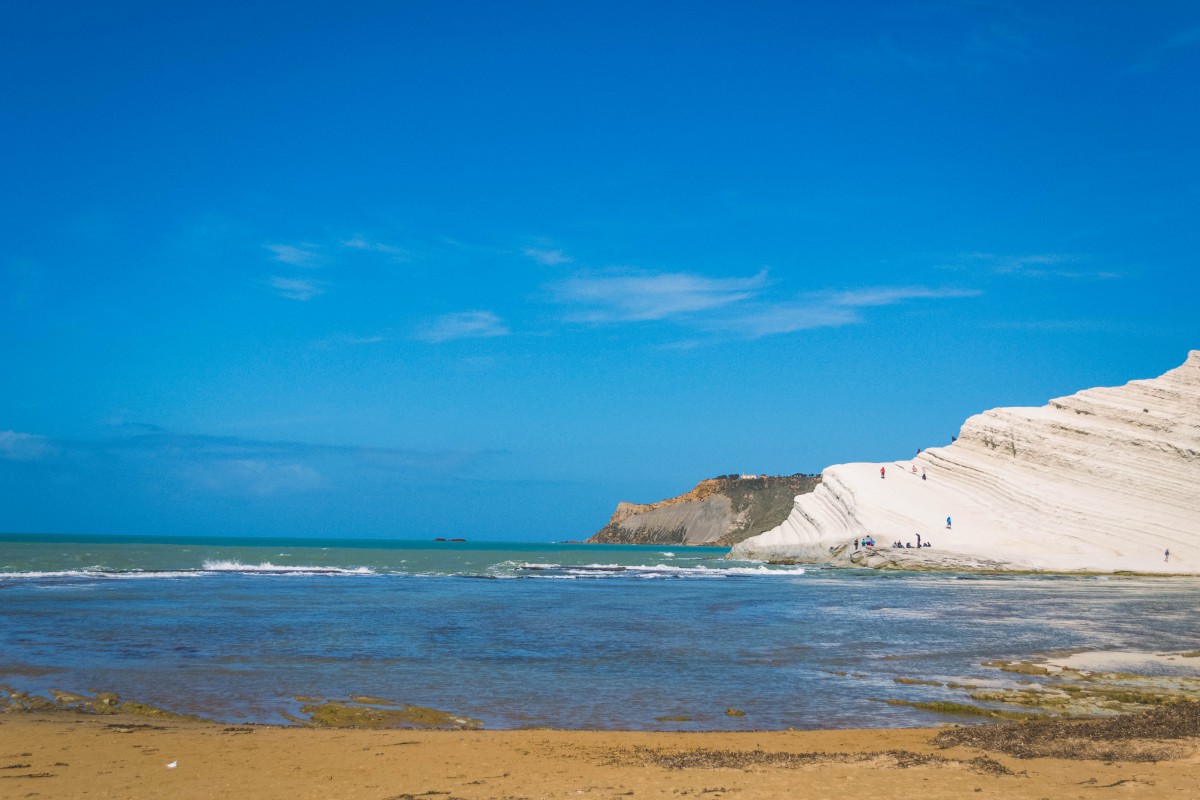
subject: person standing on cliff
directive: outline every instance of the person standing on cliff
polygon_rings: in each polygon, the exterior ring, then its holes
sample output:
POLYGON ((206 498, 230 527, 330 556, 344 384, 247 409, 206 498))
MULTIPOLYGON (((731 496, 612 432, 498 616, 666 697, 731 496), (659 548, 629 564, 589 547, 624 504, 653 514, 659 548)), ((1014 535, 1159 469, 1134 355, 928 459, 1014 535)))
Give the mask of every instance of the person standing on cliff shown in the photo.
POLYGON ((885 479, 885 467, 881 467, 880 471, 880 475, 881 479, 885 479))
POLYGON ((946 528, 951 530, 952 526, 952 522, 951 517, 948 516, 946 520, 946 528))
POLYGON ((1164 552, 1164 562, 1169 562, 1169 558, 1170 552, 1167 548, 1164 552))

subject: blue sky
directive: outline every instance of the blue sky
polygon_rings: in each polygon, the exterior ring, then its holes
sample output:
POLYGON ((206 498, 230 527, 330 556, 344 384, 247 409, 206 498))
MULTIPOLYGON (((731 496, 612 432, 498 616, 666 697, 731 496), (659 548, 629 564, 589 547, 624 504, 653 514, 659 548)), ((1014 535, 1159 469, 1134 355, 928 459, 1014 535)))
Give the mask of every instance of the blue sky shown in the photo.
POLYGON ((220 534, 565 539, 602 527, 618 500, 652 502, 725 472, 815 472, 836 462, 898 458, 947 441, 969 414, 1161 374, 1200 346, 1195 253, 1200 245, 1200 10, 1192 3, 504 3, 42 3, 7 8, 0 36, 3 174, 0 191, 0 531, 160 535, 220 534))

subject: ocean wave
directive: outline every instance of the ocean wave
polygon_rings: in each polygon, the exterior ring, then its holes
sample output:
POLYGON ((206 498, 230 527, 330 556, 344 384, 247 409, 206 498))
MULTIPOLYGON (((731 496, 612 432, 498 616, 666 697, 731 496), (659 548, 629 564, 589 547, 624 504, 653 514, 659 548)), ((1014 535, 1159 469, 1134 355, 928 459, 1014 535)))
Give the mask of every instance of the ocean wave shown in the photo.
POLYGON ((804 568, 744 564, 696 565, 590 563, 586 564, 568 564, 543 562, 501 561, 479 572, 406 570, 393 567, 341 566, 315 564, 299 565, 281 565, 268 561, 249 563, 233 559, 210 559, 199 568, 152 570, 142 569, 114 570, 99 565, 80 569, 62 570, 0 572, 0 581, 35 580, 75 583, 81 580, 193 578, 224 575, 261 576, 377 576, 397 578, 578 579, 622 578, 627 579, 701 579, 767 577, 794 577, 805 574, 804 568))
POLYGON ((348 568, 332 566, 306 566, 276 565, 270 562, 263 562, 256 565, 245 564, 238 561, 216 561, 210 560, 204 562, 204 572, 251 574, 288 575, 313 575, 317 574, 338 575, 376 575, 375 571, 365 566, 348 568))
POLYGON ((750 567, 731 566, 725 567, 654 565, 589 564, 585 565, 570 565, 539 563, 524 563, 514 566, 517 572, 528 577, 583 577, 686 578, 763 577, 793 577, 804 574, 804 569, 797 567, 769 567, 765 565, 750 567))
POLYGON ((159 578, 184 578, 202 576, 202 572, 195 570, 165 570, 161 571, 135 570, 112 570, 99 567, 93 567, 76 570, 21 571, 11 572, 0 572, 0 580, 9 579, 35 580, 54 579, 136 579, 159 578))

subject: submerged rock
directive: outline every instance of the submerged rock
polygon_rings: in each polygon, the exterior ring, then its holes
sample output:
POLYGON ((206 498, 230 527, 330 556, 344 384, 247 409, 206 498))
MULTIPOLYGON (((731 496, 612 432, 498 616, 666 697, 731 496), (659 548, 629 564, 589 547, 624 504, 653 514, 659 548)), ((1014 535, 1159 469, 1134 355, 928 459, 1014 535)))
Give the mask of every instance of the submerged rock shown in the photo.
POLYGON ((396 707, 385 708, 357 703, 331 701, 318 704, 305 704, 300 710, 309 717, 307 724, 317 727, 338 728, 375 728, 386 729, 409 728, 467 729, 482 728, 482 721, 423 706, 403 705, 382 701, 396 707))
POLYGON ((9 713, 26 712, 46 713, 51 712, 63 712, 112 715, 120 714, 167 719, 204 721, 202 717, 172 712, 162 708, 134 701, 122 701, 118 694, 110 692, 97 692, 90 696, 82 693, 53 689, 48 690, 51 698, 16 690, 0 685, 0 711, 9 713))
MULTIPOLYGON (((1178 675, 1148 675, 1126 672, 1110 672, 1080 669, 1057 664, 1053 660, 1031 661, 996 660, 984 662, 984 666, 1012 675, 1025 677, 985 687, 975 684, 948 682, 944 684, 947 689, 963 691, 974 704, 955 700, 922 701, 903 699, 884 699, 889 704, 904 705, 947 715, 1021 719, 1043 717, 1086 719, 1136 713, 1184 702, 1200 702, 1200 676, 1178 675), (1005 706, 1023 709, 1019 711, 1005 706)), ((942 685, 935 682, 899 677, 893 681, 902 685, 942 685)))

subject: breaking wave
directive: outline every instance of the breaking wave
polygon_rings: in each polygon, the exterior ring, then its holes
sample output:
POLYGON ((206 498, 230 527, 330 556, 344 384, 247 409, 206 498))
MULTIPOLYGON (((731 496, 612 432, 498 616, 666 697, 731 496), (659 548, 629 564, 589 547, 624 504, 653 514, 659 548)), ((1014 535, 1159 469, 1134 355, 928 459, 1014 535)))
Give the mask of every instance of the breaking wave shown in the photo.
POLYGON ((793 577, 805 574, 801 567, 735 566, 709 567, 705 566, 635 565, 604 564, 568 565, 549 563, 526 563, 513 566, 514 577, 547 578, 599 578, 614 577, 656 579, 679 578, 683 579, 694 578, 708 579, 746 577, 793 577))
POLYGON ((332 566, 304 566, 276 565, 270 562, 263 562, 256 565, 245 564, 237 561, 205 561, 203 569, 207 572, 226 573, 284 575, 316 575, 320 574, 335 575, 372 575, 376 574, 373 570, 367 567, 357 567, 347 568, 332 566))
POLYGON ((198 570, 166 570, 162 571, 144 570, 113 570, 100 567, 92 567, 78 570, 24 571, 0 572, 0 579, 22 579, 31 580, 54 579, 132 579, 197 577, 203 574, 198 570))

